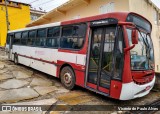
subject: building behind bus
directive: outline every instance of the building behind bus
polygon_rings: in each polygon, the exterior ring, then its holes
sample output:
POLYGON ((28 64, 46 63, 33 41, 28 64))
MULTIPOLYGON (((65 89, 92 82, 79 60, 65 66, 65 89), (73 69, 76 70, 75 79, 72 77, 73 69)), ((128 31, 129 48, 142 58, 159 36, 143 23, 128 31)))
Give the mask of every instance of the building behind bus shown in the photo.
MULTIPOLYGON (((25 3, 16 2, 12 1, 7 1, 8 15, 9 25, 9 29, 12 30, 23 28, 24 28, 26 24, 30 22, 30 5, 25 3)), ((6 15, 5 2, 4 0, 0 0, 0 17, 1 15, 0 20, 0 46, 5 46, 6 41, 7 27, 6 22, 7 24, 6 19, 6 15)))
MULTIPOLYGON (((10 0, 6 2, 7 3, 8 13, 9 28, 10 30, 14 30, 22 28, 24 28, 26 25, 27 24, 32 21, 35 20, 46 13, 45 11, 41 11, 34 9, 30 9, 30 5, 25 3, 17 2, 10 0)), ((0 46, 5 46, 6 42, 7 27, 6 22, 7 24, 6 19, 6 12, 5 5, 5 0, 0 0, 0 17, 1 15, 0 20, 0 46)))

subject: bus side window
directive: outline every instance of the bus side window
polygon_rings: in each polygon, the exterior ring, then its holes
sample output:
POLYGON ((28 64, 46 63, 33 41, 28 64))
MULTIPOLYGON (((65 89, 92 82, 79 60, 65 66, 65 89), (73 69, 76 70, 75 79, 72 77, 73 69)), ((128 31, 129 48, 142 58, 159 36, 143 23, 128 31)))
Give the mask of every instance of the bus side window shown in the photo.
POLYGON ((34 31, 29 31, 29 35, 27 43, 27 45, 32 46, 30 45, 34 45, 36 36, 36 30, 32 30, 34 31))
POLYGON ((52 28, 48 28, 48 30, 46 42, 46 47, 48 47, 55 48, 59 46, 59 42, 60 32, 60 27, 54 27, 52 28))
POLYGON ((20 45, 21 39, 21 32, 17 33, 15 33, 13 44, 20 45))
POLYGON ((42 47, 45 46, 46 40, 46 31, 47 33, 46 29, 40 29, 36 31, 38 32, 37 33, 35 45, 38 46, 42 47))
POLYGON ((86 31, 87 27, 86 24, 75 24, 77 25, 72 25, 63 27, 62 30, 62 35, 60 43, 61 48, 77 49, 81 49, 84 43, 85 35, 86 35, 86 31))
POLYGON ((28 35, 28 31, 24 32, 22 32, 21 45, 26 45, 27 43, 28 35))

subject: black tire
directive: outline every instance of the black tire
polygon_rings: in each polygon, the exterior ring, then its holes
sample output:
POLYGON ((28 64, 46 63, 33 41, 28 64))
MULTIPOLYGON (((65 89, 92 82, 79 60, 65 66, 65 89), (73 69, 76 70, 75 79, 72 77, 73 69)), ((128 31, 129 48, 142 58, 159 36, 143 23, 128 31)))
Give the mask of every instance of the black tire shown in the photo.
POLYGON ((16 54, 14 54, 14 62, 17 66, 18 62, 18 55, 16 54))
POLYGON ((71 67, 67 66, 65 67, 61 70, 60 76, 61 82, 66 89, 72 90, 74 88, 76 79, 75 80, 75 75, 71 67))

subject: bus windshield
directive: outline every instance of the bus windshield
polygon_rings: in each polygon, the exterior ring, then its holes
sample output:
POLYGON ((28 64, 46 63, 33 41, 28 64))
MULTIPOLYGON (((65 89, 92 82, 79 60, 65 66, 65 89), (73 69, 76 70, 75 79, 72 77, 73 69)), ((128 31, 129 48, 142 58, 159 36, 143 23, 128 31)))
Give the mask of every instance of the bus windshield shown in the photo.
MULTIPOLYGON (((154 68, 154 55, 153 44, 151 39, 149 35, 143 32, 139 32, 138 36, 139 36, 138 40, 138 44, 136 44, 134 48, 131 51, 130 49, 131 59, 131 69, 134 70, 149 70, 154 68)), ((129 44, 132 45, 131 35, 132 31, 132 29, 127 29, 128 36, 129 40, 129 44)))

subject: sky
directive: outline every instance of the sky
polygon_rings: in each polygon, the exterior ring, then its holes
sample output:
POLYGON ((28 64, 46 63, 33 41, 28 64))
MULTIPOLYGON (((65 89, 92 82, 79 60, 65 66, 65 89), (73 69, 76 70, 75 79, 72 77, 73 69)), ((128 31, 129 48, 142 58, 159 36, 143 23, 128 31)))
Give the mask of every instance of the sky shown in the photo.
MULTIPOLYGON (((38 10, 42 9, 44 11, 45 10, 47 12, 55 8, 68 1, 70 0, 13 0, 11 1, 15 1, 27 3, 31 4, 32 8, 34 9, 34 8, 38 10)), ((156 6, 160 8, 160 0, 151 0, 156 6)))
POLYGON ((27 3, 31 4, 32 8, 35 9, 40 10, 41 8, 44 12, 44 10, 47 12, 55 8, 68 1, 70 0, 13 0, 11 1, 16 1, 20 2, 27 3))
POLYGON ((160 0, 151 0, 156 6, 160 9, 160 0))

